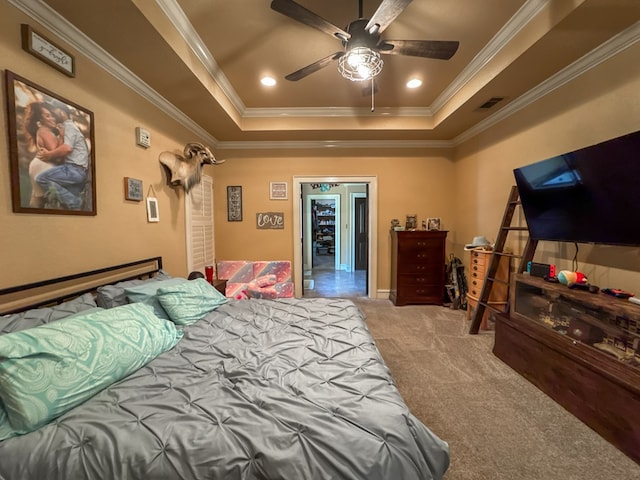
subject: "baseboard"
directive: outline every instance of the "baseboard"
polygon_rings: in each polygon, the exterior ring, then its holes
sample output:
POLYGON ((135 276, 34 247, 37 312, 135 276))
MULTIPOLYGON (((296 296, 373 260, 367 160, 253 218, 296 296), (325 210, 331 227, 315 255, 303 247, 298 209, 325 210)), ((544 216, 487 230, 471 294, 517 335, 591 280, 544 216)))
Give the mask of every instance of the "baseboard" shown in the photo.
POLYGON ((375 298, 378 299, 389 299, 390 290, 388 289, 378 289, 376 292, 375 298))

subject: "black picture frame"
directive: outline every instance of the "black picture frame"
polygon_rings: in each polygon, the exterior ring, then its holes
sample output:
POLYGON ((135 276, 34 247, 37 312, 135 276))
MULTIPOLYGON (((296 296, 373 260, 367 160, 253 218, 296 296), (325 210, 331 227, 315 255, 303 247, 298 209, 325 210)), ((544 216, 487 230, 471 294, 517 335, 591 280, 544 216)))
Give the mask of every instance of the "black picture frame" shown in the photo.
POLYGON ((95 138, 94 116, 91 111, 46 89, 6 69, 5 81, 8 117, 9 157, 13 212, 20 213, 73 215, 96 215, 95 138), (65 168, 75 178, 76 184, 63 186, 52 179, 48 183, 37 182, 41 174, 49 170, 48 176, 55 172, 64 175, 65 168), (53 155, 62 147, 64 154, 53 155))
POLYGON ((243 221, 242 204, 242 186, 227 186, 227 220, 230 222, 239 221, 243 221))

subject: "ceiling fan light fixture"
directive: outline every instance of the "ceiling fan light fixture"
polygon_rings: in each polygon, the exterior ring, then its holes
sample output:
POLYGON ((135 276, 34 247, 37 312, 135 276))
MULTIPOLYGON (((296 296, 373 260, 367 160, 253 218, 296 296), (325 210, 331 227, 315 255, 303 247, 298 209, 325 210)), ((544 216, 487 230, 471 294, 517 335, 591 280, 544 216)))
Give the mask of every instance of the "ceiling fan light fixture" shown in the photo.
POLYGON ((343 77, 353 81, 364 81, 376 77, 381 71, 384 63, 380 56, 379 52, 367 47, 354 47, 347 51, 345 55, 341 56, 338 63, 338 70, 343 77))
POLYGON ((274 86, 276 85, 276 81, 273 77, 267 76, 265 76, 260 80, 262 85, 269 87, 274 86))

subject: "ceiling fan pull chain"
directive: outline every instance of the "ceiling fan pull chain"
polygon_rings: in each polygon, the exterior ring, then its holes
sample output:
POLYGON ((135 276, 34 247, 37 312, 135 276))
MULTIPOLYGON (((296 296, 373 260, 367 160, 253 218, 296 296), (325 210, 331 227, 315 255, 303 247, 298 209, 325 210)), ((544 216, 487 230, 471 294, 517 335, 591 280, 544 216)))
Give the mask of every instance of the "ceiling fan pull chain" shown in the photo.
POLYGON ((375 90, 374 79, 372 76, 371 81, 371 112, 374 112, 375 110, 375 102, 374 104, 375 98, 375 90))

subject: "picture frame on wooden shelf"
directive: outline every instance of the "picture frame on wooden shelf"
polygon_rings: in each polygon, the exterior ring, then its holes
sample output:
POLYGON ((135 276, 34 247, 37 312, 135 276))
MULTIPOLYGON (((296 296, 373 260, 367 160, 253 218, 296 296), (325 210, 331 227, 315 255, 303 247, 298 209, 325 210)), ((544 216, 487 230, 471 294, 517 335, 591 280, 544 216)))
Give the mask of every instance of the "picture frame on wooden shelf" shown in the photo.
POLYGON ((427 219, 427 230, 430 231, 439 231, 441 228, 441 222, 440 218, 436 217, 431 217, 427 219))
POLYGON ((417 228, 417 215, 413 214, 415 215, 407 215, 406 217, 405 230, 409 231, 418 229, 417 228))

